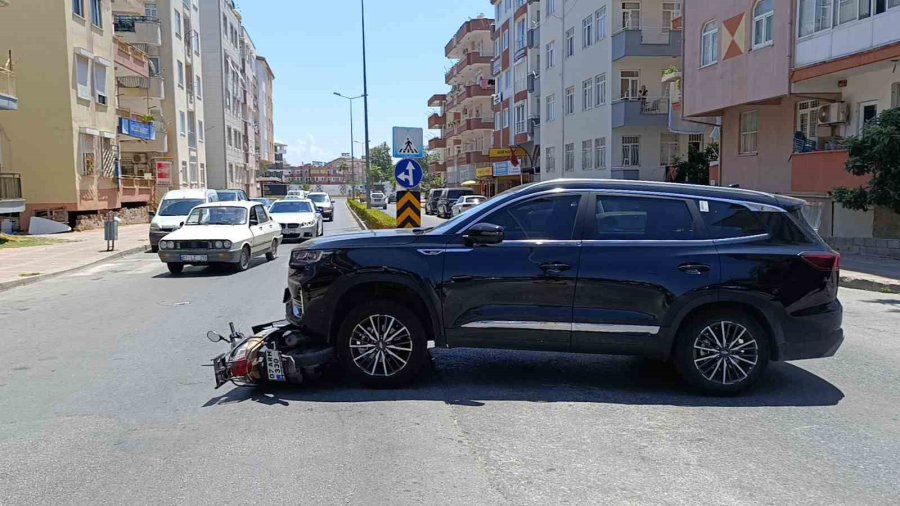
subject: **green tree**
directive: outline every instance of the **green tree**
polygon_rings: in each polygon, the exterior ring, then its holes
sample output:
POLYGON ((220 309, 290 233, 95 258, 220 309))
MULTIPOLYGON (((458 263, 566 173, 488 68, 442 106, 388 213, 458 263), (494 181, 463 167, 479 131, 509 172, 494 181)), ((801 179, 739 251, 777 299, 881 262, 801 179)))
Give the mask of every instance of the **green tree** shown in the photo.
POLYGON ((677 169, 676 176, 676 182, 707 185, 709 184, 709 166, 711 161, 718 160, 718 143, 711 143, 703 151, 697 150, 694 146, 690 146, 687 158, 676 157, 674 165, 677 169))
POLYGON ((851 189, 840 187, 833 191, 834 199, 848 209, 865 211, 876 206, 886 207, 900 214, 900 108, 886 109, 875 119, 865 127, 861 135, 848 140, 849 159, 846 164, 847 171, 856 176, 872 175, 867 185, 851 189))
POLYGON ((371 186, 380 183, 392 180, 394 172, 393 165, 393 160, 391 154, 391 150, 386 142, 370 149, 370 161, 369 182, 371 186))

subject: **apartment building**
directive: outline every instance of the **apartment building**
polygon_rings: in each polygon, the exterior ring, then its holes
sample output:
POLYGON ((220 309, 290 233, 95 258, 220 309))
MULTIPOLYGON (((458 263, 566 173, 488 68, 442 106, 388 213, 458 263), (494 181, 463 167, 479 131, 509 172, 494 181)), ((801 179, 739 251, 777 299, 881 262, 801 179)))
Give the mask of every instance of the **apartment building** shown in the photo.
POLYGON ((16 80, 15 67, 11 51, 4 51, 0 56, 0 231, 7 232, 18 227, 20 213, 25 211, 26 202, 22 195, 21 184, 21 174, 13 171, 14 167, 9 159, 11 155, 11 148, 8 137, 3 128, 4 115, 18 110, 18 96, 16 90, 16 80))
POLYGON ((491 194, 539 177, 540 165, 539 148, 541 139, 540 122, 541 86, 540 77, 541 53, 539 49, 541 24, 541 10, 539 2, 522 0, 492 0, 496 19, 492 35, 495 56, 491 66, 491 73, 495 81, 493 103, 495 129, 493 137, 493 147, 490 171, 484 170, 478 174, 484 192, 491 194))
POLYGON ((439 159, 446 165, 445 180, 447 185, 456 185, 475 179, 478 168, 491 167, 489 153, 493 143, 494 117, 491 105, 491 97, 494 91, 491 82, 491 62, 493 58, 493 46, 491 36, 491 28, 493 20, 478 16, 463 23, 445 47, 445 56, 456 62, 445 74, 445 83, 451 87, 449 94, 433 96, 428 102, 431 107, 440 107, 440 111, 431 115, 428 120, 428 129, 441 129, 441 136, 428 142, 429 148, 439 153, 439 159))
POLYGON ((664 77, 679 69, 681 52, 681 31, 674 22, 680 15, 680 2, 657 0, 628 1, 620 0, 567 1, 559 0, 542 0, 539 43, 543 53, 540 74, 540 92, 543 111, 540 130, 542 178, 573 177, 596 177, 621 179, 666 180, 675 159, 687 154, 690 143, 704 144, 703 135, 693 135, 670 127, 671 87, 664 77))
POLYGON ((274 110, 274 97, 273 88, 275 76, 265 57, 257 55, 255 66, 257 85, 256 101, 258 105, 258 126, 255 141, 258 148, 257 153, 260 170, 267 170, 275 161, 274 110))
POLYGON ((734 185, 803 197, 813 205, 810 217, 822 235, 836 237, 896 237, 900 231, 898 215, 879 208, 869 212, 850 211, 832 201, 828 193, 837 186, 857 187, 866 180, 849 174, 844 167, 848 157, 843 140, 860 133, 881 110, 900 105, 900 81, 895 72, 900 53, 900 3, 892 0, 800 0, 795 2, 720 0, 686 0, 683 17, 685 42, 683 101, 685 116, 718 116, 722 118, 721 163, 719 173, 710 175, 724 185, 734 185))
POLYGON ((199 0, 201 17, 204 21, 200 26, 204 90, 204 98, 207 108, 205 146, 206 150, 208 186, 221 189, 242 189, 251 194, 251 169, 245 149, 245 101, 247 84, 243 74, 244 49, 240 16, 233 0, 199 0))
POLYGON ((112 10, 108 0, 77 0, 65 2, 54 0, 33 0, 25 2, 13 2, 0 9, 0 48, 11 50, 15 58, 17 113, 2 112, 5 166, 9 165, 21 174, 22 193, 27 202, 19 226, 26 229, 31 216, 38 215, 78 226, 80 217, 142 203, 123 200, 117 177, 117 134, 118 120, 114 101, 116 56, 112 10))
POLYGON ((242 90, 243 148, 244 160, 247 172, 246 192, 251 196, 260 196, 261 190, 256 180, 260 171, 259 160, 259 152, 257 141, 260 126, 259 119, 259 103, 257 69, 257 54, 255 45, 246 29, 242 27, 241 46, 241 76, 243 85, 242 90))

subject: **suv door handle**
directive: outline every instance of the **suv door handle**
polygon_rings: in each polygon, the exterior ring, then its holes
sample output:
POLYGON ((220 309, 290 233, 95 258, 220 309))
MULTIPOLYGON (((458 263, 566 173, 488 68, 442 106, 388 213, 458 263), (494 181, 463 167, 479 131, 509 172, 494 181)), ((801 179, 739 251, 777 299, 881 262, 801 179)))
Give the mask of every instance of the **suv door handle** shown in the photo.
POLYGON ((687 274, 697 275, 701 275, 707 273, 711 270, 710 266, 705 264, 691 263, 685 263, 678 266, 678 269, 687 274))
POLYGON ((571 266, 567 264, 558 262, 548 262, 540 264, 540 268, 545 272, 552 273, 557 273, 569 270, 571 266))

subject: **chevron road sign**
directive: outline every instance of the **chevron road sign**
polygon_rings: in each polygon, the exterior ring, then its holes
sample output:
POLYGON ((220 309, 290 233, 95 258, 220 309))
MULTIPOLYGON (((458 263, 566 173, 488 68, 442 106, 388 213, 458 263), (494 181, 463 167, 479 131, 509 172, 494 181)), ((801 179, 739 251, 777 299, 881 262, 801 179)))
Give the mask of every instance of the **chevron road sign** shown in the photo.
POLYGON ((398 228, 417 228, 421 226, 421 209, 420 192, 416 191, 398 191, 396 205, 396 222, 398 228))

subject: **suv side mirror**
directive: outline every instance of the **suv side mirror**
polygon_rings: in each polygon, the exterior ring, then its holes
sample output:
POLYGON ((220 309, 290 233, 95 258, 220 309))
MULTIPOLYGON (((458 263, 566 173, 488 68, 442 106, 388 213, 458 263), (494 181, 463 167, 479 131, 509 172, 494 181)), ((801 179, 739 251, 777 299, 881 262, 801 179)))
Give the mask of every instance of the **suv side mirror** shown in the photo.
POLYGON ((504 230, 502 226, 486 223, 477 223, 468 229, 463 236, 464 241, 468 244, 473 245, 489 245, 498 244, 502 242, 504 238, 504 230))

